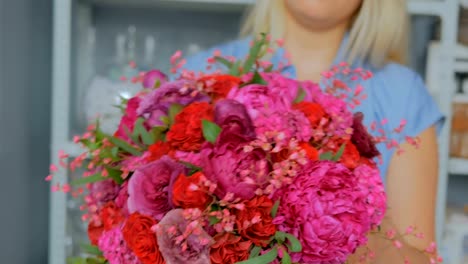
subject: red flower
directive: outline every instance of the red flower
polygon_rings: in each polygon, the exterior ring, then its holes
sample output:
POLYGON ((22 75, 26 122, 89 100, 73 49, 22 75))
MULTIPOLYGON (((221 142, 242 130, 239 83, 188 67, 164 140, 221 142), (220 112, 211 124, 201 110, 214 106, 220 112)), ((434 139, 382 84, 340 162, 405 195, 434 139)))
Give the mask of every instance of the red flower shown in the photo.
POLYGON ((171 147, 171 145, 166 142, 160 141, 158 141, 149 147, 149 156, 145 159, 149 162, 154 161, 160 159, 163 155, 168 155, 172 157, 174 152, 171 147))
POLYGON ((306 153, 306 154, 309 159, 313 161, 318 160, 319 158, 319 154, 317 149, 309 144, 310 143, 304 142, 302 142, 298 145, 307 152, 306 153))
POLYGON ((120 209, 116 205, 112 200, 111 202, 109 202, 101 209, 100 213, 100 217, 103 224, 104 230, 108 231, 109 230, 118 225, 124 221, 124 217, 120 209))
POLYGON ((372 136, 369 134, 366 128, 363 124, 364 115, 360 112, 354 114, 353 122, 352 129, 353 127, 353 132, 351 140, 355 145, 362 156, 370 159, 375 157, 380 154, 376 146, 372 136))
POLYGON ((167 134, 167 141, 174 149, 185 151, 196 151, 200 150, 201 146, 204 141, 202 129, 202 120, 206 120, 213 121, 213 107, 209 103, 203 102, 197 102, 191 104, 183 109, 175 118, 175 122, 167 134))
POLYGON ((322 118, 326 117, 326 113, 322 106, 320 104, 308 102, 301 102, 294 105, 293 108, 302 112, 306 116, 310 123, 313 128, 319 127, 318 126, 322 118))
POLYGON ((231 233, 225 233, 221 234, 217 234, 214 238, 216 242, 211 248, 210 259, 213 264, 232 264, 243 261, 248 259, 250 252, 249 253, 252 242, 247 240, 248 241, 243 241, 242 238, 231 233))
POLYGON ((129 216, 122 230, 124 239, 128 246, 134 253, 143 264, 161 264, 165 263, 158 246, 155 233, 150 229, 156 224, 157 224, 155 220, 150 217, 138 213, 134 213, 129 216))
POLYGON ((207 206, 207 205, 211 203, 212 199, 209 195, 206 187, 200 185, 200 178, 205 176, 200 172, 198 172, 190 176, 187 176, 183 174, 179 175, 175 181, 173 186, 173 190, 172 201, 176 207, 180 207, 184 209, 191 208, 198 208, 203 211, 207 206))
POLYGON ((241 236, 253 242, 255 245, 264 247, 268 245, 269 239, 276 233, 276 226, 272 222, 273 220, 271 214, 273 203, 268 197, 264 196, 256 197, 246 203, 244 209, 236 212, 236 222, 239 233, 241 236))
POLYGON ((352 142, 348 141, 345 146, 345 148, 343 154, 340 159, 340 162, 346 166, 347 168, 352 169, 356 168, 360 163, 361 156, 360 155, 358 150, 354 144, 352 142))
POLYGON ((104 228, 103 224, 98 224, 93 221, 90 221, 88 225, 88 230, 87 230, 89 241, 90 239, 91 244, 97 246, 98 244, 99 239, 101 236, 104 230, 104 228))
POLYGON ((212 97, 214 101, 221 99, 226 98, 231 89, 239 85, 241 81, 238 77, 230 75, 210 75, 202 78, 200 80, 204 84, 207 93, 212 97))
POLYGON ((130 141, 129 135, 127 134, 132 132, 134 128, 135 123, 138 117, 137 112, 137 110, 140 104, 141 100, 139 97, 134 97, 130 99, 129 98, 125 112, 125 114, 122 118, 119 125, 118 129, 114 134, 115 137, 118 137, 125 140, 130 141))

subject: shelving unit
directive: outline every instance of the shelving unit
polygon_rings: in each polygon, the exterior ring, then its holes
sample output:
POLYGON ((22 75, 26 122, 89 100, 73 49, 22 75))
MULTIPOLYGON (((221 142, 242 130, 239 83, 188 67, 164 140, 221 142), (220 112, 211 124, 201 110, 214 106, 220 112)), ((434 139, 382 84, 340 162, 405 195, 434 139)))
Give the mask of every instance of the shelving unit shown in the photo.
MULTIPOLYGON (((238 13, 256 0, 54 0, 54 16, 53 79, 52 134, 52 163, 58 164, 57 154, 59 150, 64 150, 72 156, 80 155, 82 150, 71 141, 73 118, 72 114, 74 89, 83 84, 83 78, 89 74, 86 70, 91 62, 80 55, 86 52, 85 40, 85 30, 96 22, 96 15, 102 15, 102 10, 127 8, 135 11, 148 12, 148 10, 185 10, 189 12, 213 12, 213 14, 229 14, 238 13)), ((451 109, 451 104, 455 90, 454 72, 467 69, 468 61, 456 61, 457 56, 467 58, 468 50, 461 46, 457 45, 457 33, 459 2, 455 0, 408 0, 408 8, 411 14, 434 16, 440 17, 441 23, 441 38, 439 43, 435 45, 439 50, 428 67, 427 83, 447 118, 450 125, 451 109)), ((67 256, 66 233, 67 209, 67 196, 61 192, 51 193, 49 264, 64 264, 67 256)), ((456 159, 449 159, 448 142, 451 128, 446 124, 440 137, 440 172, 437 205, 437 237, 441 237, 444 224, 448 173, 468 173, 468 161, 456 159)), ((63 184, 68 181, 68 172, 63 172, 56 175, 52 184, 59 182, 63 184)))

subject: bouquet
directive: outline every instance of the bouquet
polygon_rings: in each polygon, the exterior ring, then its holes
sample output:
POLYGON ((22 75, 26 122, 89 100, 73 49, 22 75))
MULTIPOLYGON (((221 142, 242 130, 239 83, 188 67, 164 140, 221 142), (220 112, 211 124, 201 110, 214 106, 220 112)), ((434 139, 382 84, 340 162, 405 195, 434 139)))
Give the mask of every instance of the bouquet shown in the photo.
MULTIPOLYGON (((178 74, 174 81, 155 69, 134 79, 143 83, 144 90, 121 106, 123 114, 118 130, 112 135, 103 133, 98 123, 89 127, 88 132, 74 140, 88 150, 64 167, 87 167, 83 177, 69 184, 54 184, 52 189, 68 192, 77 197, 84 197, 83 220, 89 222, 88 233, 94 255, 83 263, 167 264, 276 263, 344 263, 357 248, 366 244, 368 233, 376 231, 385 214, 386 196, 377 165, 379 153, 375 144, 398 145, 373 122, 369 130, 363 125, 363 114, 351 112, 365 97, 359 82, 372 77, 370 72, 360 69, 351 69, 345 62, 324 73, 324 88, 313 82, 290 79, 280 74, 281 69, 262 59, 272 52, 273 44, 265 34, 253 42, 249 55, 244 61, 214 53, 209 66, 221 65, 221 69, 202 74, 181 70, 184 62, 179 52, 172 57, 173 72, 178 74)), ((403 122, 395 131, 400 132, 404 126, 403 122)), ((67 158, 67 154, 61 153, 61 158, 67 158)))

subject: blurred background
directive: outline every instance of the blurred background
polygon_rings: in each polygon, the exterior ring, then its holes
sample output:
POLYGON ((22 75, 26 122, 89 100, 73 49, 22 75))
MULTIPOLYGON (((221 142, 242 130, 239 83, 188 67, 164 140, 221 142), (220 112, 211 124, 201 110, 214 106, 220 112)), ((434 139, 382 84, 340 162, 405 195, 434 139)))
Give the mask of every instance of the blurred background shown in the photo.
MULTIPOLYGON (((139 88, 130 81, 138 72, 154 68, 166 70, 169 57, 180 48, 188 56, 218 43, 235 39, 244 10, 253 0, 0 0, 0 157, 1 179, 0 258, 14 264, 47 263, 56 264, 65 263, 68 256, 80 254, 80 243, 86 242, 86 225, 81 222, 78 204, 63 193, 50 194, 50 185, 43 180, 48 173, 50 163, 57 163, 56 154, 61 149, 74 156, 81 153, 72 143, 72 135, 81 134, 91 120, 100 114, 105 131, 113 131, 117 124, 119 112, 113 107, 123 97, 130 97, 139 88), (135 61, 137 66, 132 68, 129 61, 135 61)), ((449 120, 439 140, 441 165, 437 206, 438 240, 447 264, 468 264, 468 77, 468 0, 407 0, 412 21, 411 66, 424 77, 430 90, 449 120)), ((80 176, 79 172, 74 173, 62 172, 58 176, 62 182, 80 176)))

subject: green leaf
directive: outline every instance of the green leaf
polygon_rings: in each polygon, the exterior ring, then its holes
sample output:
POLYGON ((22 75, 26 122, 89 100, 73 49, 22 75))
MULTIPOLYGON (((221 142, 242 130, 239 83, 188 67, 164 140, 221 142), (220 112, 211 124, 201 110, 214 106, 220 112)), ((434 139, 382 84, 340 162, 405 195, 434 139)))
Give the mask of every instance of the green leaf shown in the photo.
POLYGON ((155 83, 153 88, 156 89, 160 87, 161 85, 161 80, 159 79, 157 79, 155 83))
POLYGON ((239 264, 268 264, 275 260, 276 259, 278 255, 278 251, 277 248, 273 248, 273 249, 268 252, 268 253, 240 262, 236 263, 239 264))
POLYGON ((299 87, 297 96, 296 97, 294 101, 292 102, 296 104, 302 102, 304 99, 306 95, 306 94, 305 90, 301 87, 299 87))
POLYGON ((151 133, 148 132, 144 126, 144 124, 145 120, 142 118, 138 118, 135 124, 133 133, 133 137, 134 137, 138 140, 140 137, 141 139, 145 145, 150 145, 154 143, 154 139, 151 133))
POLYGON ((283 244, 285 242, 286 238, 286 233, 279 231, 278 230, 275 234, 275 238, 276 240, 279 244, 283 244))
POLYGON ((168 112, 169 122, 170 125, 174 124, 176 115, 180 113, 183 110, 184 106, 179 104, 172 104, 170 107, 168 112))
POLYGON ((204 137, 208 142, 215 143, 218 136, 221 132, 221 128, 216 124, 207 120, 202 120, 202 125, 203 135, 204 137))
POLYGON ((252 77, 251 83, 256 84, 266 85, 267 83, 259 73, 260 72, 256 71, 254 73, 253 79, 252 77))
POLYGON ((344 145, 343 143, 337 153, 333 156, 332 160, 335 161, 339 161, 343 154, 346 146, 346 143, 344 143, 344 145))
POLYGON ((67 257, 66 263, 69 264, 86 264, 86 260, 85 258, 77 257, 69 257, 68 259, 67 257))
POLYGON ((195 174, 197 172, 202 171, 202 168, 195 165, 194 164, 182 161, 180 161, 180 163, 187 167, 189 170, 190 168, 189 176, 195 174))
POLYGON ((111 178, 119 185, 123 183, 123 181, 122 176, 121 178, 122 172, 120 170, 108 167, 106 169, 110 178, 111 178))
POLYGON ((73 181, 70 183, 72 186, 76 186, 83 185, 88 183, 92 183, 102 181, 106 179, 106 178, 102 176, 102 175, 98 173, 87 177, 82 177, 73 181))
POLYGON ((160 141, 162 141, 164 137, 164 132, 165 132, 167 128, 166 127, 156 126, 158 127, 153 127, 150 132, 151 133, 154 140, 154 143, 160 141))
POLYGON ((160 119, 162 123, 163 121, 163 124, 167 127, 169 127, 171 123, 170 122, 170 118, 167 116, 161 116, 160 119))
POLYGON ((103 258, 87 258, 86 260, 86 264, 104 264, 108 262, 103 258))
POLYGON ((256 40, 250 51, 249 55, 243 66, 243 73, 251 72, 250 71, 251 69, 257 59, 262 47, 265 45, 266 36, 265 34, 261 34, 261 36, 260 40, 256 40))
POLYGON ((236 61, 238 62, 235 62, 232 66, 229 71, 229 74, 234 76, 238 76, 240 75, 239 68, 241 65, 241 61, 236 61))
POLYGON ((281 262, 283 264, 291 264, 292 262, 291 257, 287 251, 285 250, 283 250, 283 256, 281 262))
POLYGON ((209 216, 209 223, 210 225, 214 225, 220 222, 221 220, 218 218, 214 216, 209 216))
POLYGON ((111 149, 111 153, 112 157, 117 158, 118 158, 118 156, 119 148, 116 146, 111 149))
POLYGON ((265 71, 263 72, 271 72, 273 69, 274 65, 272 64, 263 70, 265 71))
POLYGON ((249 259, 256 257, 260 254, 261 249, 262 248, 258 246, 254 246, 251 251, 249 257, 249 259))
POLYGON ((278 199, 274 204, 272 208, 271 215, 273 218, 276 217, 280 202, 278 199))
POLYGON ((229 70, 233 65, 234 63, 231 62, 225 58, 217 56, 214 57, 215 61, 216 61, 222 64, 228 68, 229 70))
POLYGON ((300 242, 294 235, 286 233, 285 235, 289 242, 287 246, 291 252, 301 252, 302 250, 302 246, 300 242))
POLYGON ((115 137, 109 137, 109 141, 113 143, 113 144, 117 146, 121 149, 135 156, 140 156, 141 154, 141 152, 139 150, 132 146, 128 143, 127 142, 115 137))
POLYGON ((319 158, 319 160, 332 160, 333 156, 333 153, 331 152, 325 152, 321 154, 319 158))
POLYGON ((87 244, 81 244, 81 247, 86 253, 98 256, 102 256, 102 253, 97 246, 95 246, 87 244))

